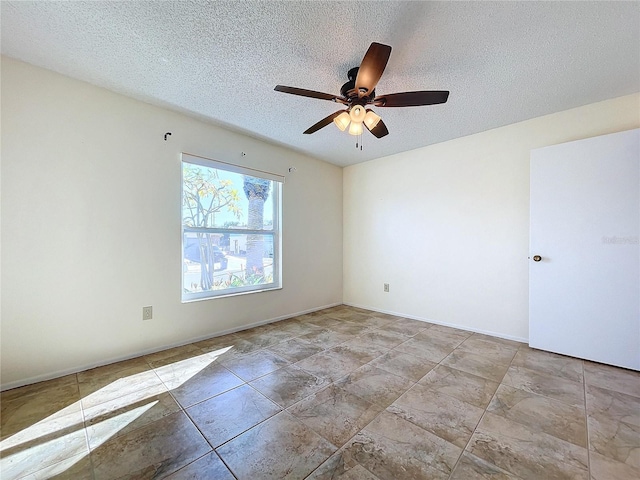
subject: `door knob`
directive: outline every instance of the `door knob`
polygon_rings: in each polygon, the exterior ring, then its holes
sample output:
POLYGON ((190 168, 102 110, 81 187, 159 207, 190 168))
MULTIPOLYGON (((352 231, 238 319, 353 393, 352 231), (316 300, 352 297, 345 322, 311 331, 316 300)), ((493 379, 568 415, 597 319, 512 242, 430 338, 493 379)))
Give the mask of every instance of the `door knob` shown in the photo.
POLYGON ((534 257, 533 255, 533 260, 536 262, 540 262, 542 259, 543 258, 539 255, 535 255, 534 257))

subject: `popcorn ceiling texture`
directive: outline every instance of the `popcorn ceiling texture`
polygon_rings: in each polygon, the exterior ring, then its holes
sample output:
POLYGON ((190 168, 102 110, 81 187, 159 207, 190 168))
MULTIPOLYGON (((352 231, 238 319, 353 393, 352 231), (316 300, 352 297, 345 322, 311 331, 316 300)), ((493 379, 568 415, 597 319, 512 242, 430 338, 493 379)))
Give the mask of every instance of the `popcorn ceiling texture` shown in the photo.
POLYGON ((294 149, 338 165, 353 164, 587 104, 640 91, 640 2, 224 2, 162 1, 98 2, 2 1, 1 6, 1 53, 154 104, 167 107, 294 149), (355 138, 330 125, 312 135, 302 135, 303 130, 341 107, 331 102, 276 93, 273 86, 280 84, 338 94, 348 69, 358 65, 372 40, 394 47, 387 68, 376 90, 378 95, 413 90, 451 90, 449 101, 445 105, 378 109, 391 134, 380 140, 365 132, 363 152, 355 150, 355 138))

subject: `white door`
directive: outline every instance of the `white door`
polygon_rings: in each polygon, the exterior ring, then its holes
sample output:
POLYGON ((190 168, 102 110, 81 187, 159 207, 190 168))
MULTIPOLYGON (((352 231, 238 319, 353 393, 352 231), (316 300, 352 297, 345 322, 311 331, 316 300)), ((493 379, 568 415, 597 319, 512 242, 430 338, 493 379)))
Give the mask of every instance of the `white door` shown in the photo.
POLYGON ((640 371, 640 131, 636 129, 538 149, 531 152, 530 298, 529 343, 532 347, 640 371))

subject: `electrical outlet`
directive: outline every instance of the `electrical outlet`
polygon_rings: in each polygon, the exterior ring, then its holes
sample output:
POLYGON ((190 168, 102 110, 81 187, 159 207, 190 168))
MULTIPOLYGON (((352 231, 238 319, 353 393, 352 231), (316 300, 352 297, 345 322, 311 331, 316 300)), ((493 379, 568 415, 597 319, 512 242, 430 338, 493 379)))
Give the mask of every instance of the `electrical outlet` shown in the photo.
POLYGON ((145 306, 147 307, 143 307, 143 320, 151 320, 152 318, 152 306, 145 306))
POLYGON ((384 292, 389 292, 389 285, 390 284, 386 283, 384 285, 384 292))

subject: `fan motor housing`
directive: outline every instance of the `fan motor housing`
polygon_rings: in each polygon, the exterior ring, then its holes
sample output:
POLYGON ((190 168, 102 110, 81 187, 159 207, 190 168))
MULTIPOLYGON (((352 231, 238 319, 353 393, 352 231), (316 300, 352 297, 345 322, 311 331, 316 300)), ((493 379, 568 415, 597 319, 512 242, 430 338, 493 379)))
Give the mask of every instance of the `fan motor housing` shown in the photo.
POLYGON ((349 70, 347 74, 349 81, 342 85, 340 92, 343 97, 348 99, 350 103, 364 105, 371 102, 375 96, 375 90, 371 91, 370 95, 360 98, 355 88, 355 84, 356 78, 360 67, 354 67, 349 70))

